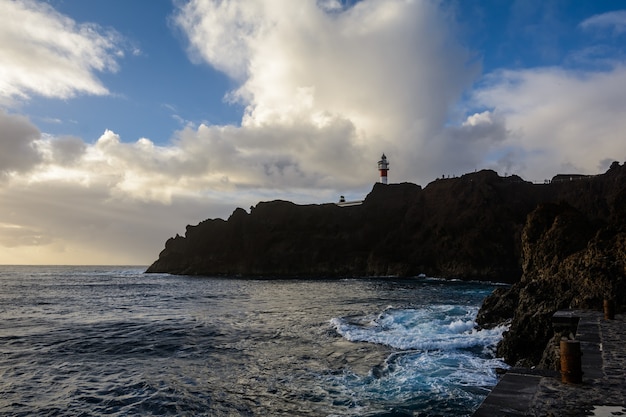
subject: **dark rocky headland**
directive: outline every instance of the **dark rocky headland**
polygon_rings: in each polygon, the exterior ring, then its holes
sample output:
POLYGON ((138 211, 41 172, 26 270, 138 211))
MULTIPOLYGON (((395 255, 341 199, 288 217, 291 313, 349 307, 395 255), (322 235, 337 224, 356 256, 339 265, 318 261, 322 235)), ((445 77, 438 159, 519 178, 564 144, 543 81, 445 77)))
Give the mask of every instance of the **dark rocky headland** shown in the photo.
POLYGON ((556 177, 548 184, 532 184, 517 176, 501 177, 494 172, 486 170, 450 179, 439 179, 423 187, 408 183, 386 185, 376 184, 361 205, 340 208, 337 204, 299 205, 284 201, 262 202, 248 212, 238 207, 227 220, 212 219, 187 227, 185 235, 168 239, 159 257, 146 271, 178 274, 279 277, 414 276, 422 273, 431 276, 506 282, 514 285, 496 290, 485 302, 478 316, 479 325, 486 327, 511 322, 511 327, 498 347, 499 352, 510 364, 553 366, 552 353, 544 348, 553 336, 550 318, 555 311, 566 308, 601 308, 603 300, 609 298, 618 306, 626 303, 626 166, 615 162, 605 174, 582 177, 556 177))

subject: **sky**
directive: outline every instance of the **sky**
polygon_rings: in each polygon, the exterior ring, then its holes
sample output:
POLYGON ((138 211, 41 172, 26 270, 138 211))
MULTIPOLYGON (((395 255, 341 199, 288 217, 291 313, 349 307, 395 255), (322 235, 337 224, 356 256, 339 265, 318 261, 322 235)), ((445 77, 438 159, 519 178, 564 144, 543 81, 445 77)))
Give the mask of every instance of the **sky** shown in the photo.
POLYGON ((425 186, 434 179, 487 169, 539 183, 561 173, 600 174, 614 161, 626 161, 626 2, 611 0, 173 0, 0 0, 0 264, 118 264, 147 265, 156 260, 167 239, 208 218, 227 218, 238 206, 247 209, 261 201, 281 199, 301 204, 336 202, 342 194, 348 199, 363 199, 378 179, 377 162, 384 151, 390 164, 389 183, 411 182, 425 186))

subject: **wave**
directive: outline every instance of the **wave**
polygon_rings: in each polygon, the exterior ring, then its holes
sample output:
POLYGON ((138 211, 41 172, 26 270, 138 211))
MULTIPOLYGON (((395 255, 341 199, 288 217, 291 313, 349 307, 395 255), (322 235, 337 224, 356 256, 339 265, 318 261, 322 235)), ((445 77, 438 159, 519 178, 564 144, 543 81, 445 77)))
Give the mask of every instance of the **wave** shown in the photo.
POLYGON ((426 307, 404 309, 389 307, 376 316, 352 316, 333 318, 330 323, 342 337, 353 342, 364 342, 380 344, 394 349, 383 363, 372 368, 368 375, 360 376, 346 369, 342 375, 335 376, 332 381, 336 389, 344 391, 346 396, 361 399, 362 404, 404 404, 404 408, 439 414, 446 409, 445 415, 457 415, 459 409, 475 409, 497 382, 496 369, 509 367, 494 355, 495 346, 506 329, 504 326, 489 330, 477 330, 474 322, 479 307, 460 305, 431 305, 426 307))
POLYGON ((402 350, 440 350, 463 349, 478 347, 486 348, 496 344, 501 338, 507 327, 503 326, 492 329, 476 329, 475 318, 479 307, 454 305, 433 305, 424 308, 416 309, 404 309, 388 308, 377 316, 373 318, 359 317, 350 317, 332 318, 331 323, 338 333, 349 341, 358 342, 367 342, 385 345, 402 350))
MULTIPOLYGON (((459 410, 472 410, 478 406, 497 382, 496 368, 503 366, 499 360, 482 358, 469 352, 457 351, 406 351, 392 354, 383 364, 375 368, 366 376, 360 376, 347 370, 342 374, 329 377, 329 384, 336 390, 342 393, 342 397, 357 399, 352 405, 356 410, 360 407, 372 409, 388 410, 397 404, 402 404, 401 409, 412 415, 410 410, 419 410, 420 415, 460 415, 459 410)), ((363 415, 356 411, 353 415, 363 415)), ((379 415, 390 415, 383 413, 379 415)))

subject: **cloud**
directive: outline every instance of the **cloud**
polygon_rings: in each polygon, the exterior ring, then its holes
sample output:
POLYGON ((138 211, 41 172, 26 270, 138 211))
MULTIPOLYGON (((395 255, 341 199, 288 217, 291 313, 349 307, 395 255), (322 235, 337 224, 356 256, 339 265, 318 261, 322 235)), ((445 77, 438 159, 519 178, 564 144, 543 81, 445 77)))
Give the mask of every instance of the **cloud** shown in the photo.
POLYGON ((0 188, 0 199, 4 202, 0 207, 0 263, 53 264, 146 264, 155 260, 166 239, 183 230, 185 224, 198 222, 209 216, 217 217, 232 211, 231 203, 206 196, 202 199, 178 196, 169 205, 132 200, 113 199, 106 181, 97 181, 82 185, 61 180, 48 180, 12 187, 0 188))
POLYGON ((0 224, 0 246, 7 248, 15 248, 25 246, 29 247, 47 245, 53 242, 48 236, 42 236, 41 231, 29 228, 22 225, 8 224, 0 224))
POLYGON ((552 177, 555 173, 567 171, 594 174, 606 168, 606 160, 623 160, 626 156, 622 132, 626 130, 626 121, 622 116, 626 110, 626 91, 622 87, 626 82, 626 66, 618 65, 607 71, 588 72, 550 68, 519 70, 501 70, 486 77, 485 83, 473 93, 475 104, 489 108, 504 121, 508 133, 497 151, 511 164, 508 168, 530 179, 538 181, 552 177))
POLYGON ((65 137, 55 138, 49 142, 50 156, 54 163, 64 166, 70 166, 76 163, 86 152, 87 146, 80 138, 67 136, 65 137))
POLYGON ((626 32, 626 10, 619 10, 596 15, 595 15, 587 19, 580 23, 580 27, 587 30, 593 29, 597 30, 608 29, 612 30, 613 34, 618 35, 626 32))
POLYGON ((36 142, 40 137, 40 132, 26 117, 18 115, 12 115, 0 110, 0 179, 12 173, 18 173, 22 174, 28 172, 41 162, 42 158, 36 147, 36 142))
POLYGON ((489 111, 469 115, 459 126, 448 126, 439 133, 429 148, 429 155, 432 159, 433 163, 427 163, 426 168, 431 172, 446 175, 459 175, 476 170, 478 168, 490 168, 498 170, 503 169, 495 160, 499 154, 507 139, 513 133, 508 130, 505 118, 498 113, 489 111))
POLYGON ((78 24, 71 19, 59 13, 46 3, 29 0, 0 0, 0 13, 3 17, 0 27, 0 104, 9 105, 16 100, 26 100, 33 94, 49 97, 67 99, 79 94, 107 95, 109 91, 96 76, 96 72, 119 70, 117 61, 124 53, 121 46, 124 42, 119 34, 111 30, 106 30, 94 24, 78 24))
MULTIPOLYGON (((372 177, 365 173, 384 150, 392 158, 402 155, 403 161, 393 165, 398 178, 415 179, 419 174, 422 160, 427 159, 425 147, 446 121, 451 106, 478 75, 479 67, 469 64, 470 55, 454 37, 454 24, 435 2, 387 1, 361 1, 350 7, 337 8, 338 2, 298 1, 249 1, 245 2, 196 0, 183 4, 173 19, 189 39, 189 50, 194 58, 208 63, 237 81, 240 85, 228 95, 229 99, 243 104, 245 111, 240 127, 220 131, 220 135, 228 134, 228 157, 240 157, 241 166, 279 163, 287 169, 289 182, 284 185, 321 185, 332 176, 338 185, 371 183, 372 177)), ((281 169, 268 168, 274 179, 280 175, 281 169)))

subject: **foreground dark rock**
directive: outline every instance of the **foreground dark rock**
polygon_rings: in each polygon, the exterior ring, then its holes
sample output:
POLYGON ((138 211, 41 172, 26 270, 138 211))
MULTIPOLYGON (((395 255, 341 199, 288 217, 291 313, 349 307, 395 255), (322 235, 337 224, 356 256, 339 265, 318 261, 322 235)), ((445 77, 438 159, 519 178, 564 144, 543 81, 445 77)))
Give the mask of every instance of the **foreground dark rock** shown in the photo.
MULTIPOLYGON (((498 354, 511 364, 528 367, 537 365, 544 368, 558 369, 554 351, 560 335, 555 335, 551 325, 552 314, 561 309, 602 309, 604 299, 608 299, 618 306, 626 305, 626 180, 624 168, 614 165, 597 184, 590 183, 587 189, 603 188, 605 198, 589 205, 597 209, 586 210, 582 207, 574 208, 574 202, 542 204, 530 213, 522 234, 522 264, 523 274, 519 282, 508 288, 500 289, 485 300, 478 317, 479 324, 487 327, 510 321, 511 325, 498 347, 498 354)), ((589 199, 585 188, 581 192, 581 198, 589 199)))
POLYGON ((559 372, 548 370, 517 367, 508 370, 481 405, 472 416, 477 417, 543 416, 566 417, 593 416, 617 416, 626 414, 626 398, 624 388, 626 383, 626 317, 622 314, 617 314, 614 320, 605 320, 601 311, 586 310, 566 310, 558 313, 561 318, 576 318, 575 324, 570 329, 580 343, 581 359, 582 383, 563 383, 559 372))

